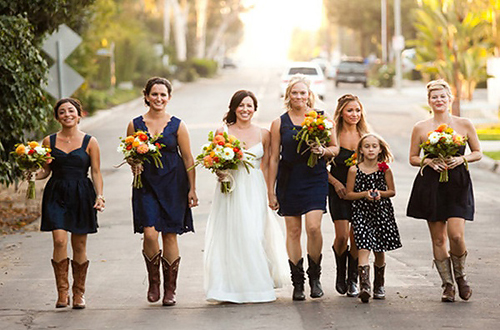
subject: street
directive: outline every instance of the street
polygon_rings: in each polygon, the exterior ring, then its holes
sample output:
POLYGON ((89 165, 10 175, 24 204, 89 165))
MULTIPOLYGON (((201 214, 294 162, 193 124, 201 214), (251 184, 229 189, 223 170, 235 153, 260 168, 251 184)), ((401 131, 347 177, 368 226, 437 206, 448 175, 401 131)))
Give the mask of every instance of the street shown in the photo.
MULTIPOLYGON (((0 237, 0 328, 12 330, 23 329, 320 329, 498 329, 500 288, 497 284, 500 259, 499 249, 500 225, 498 221, 500 177, 477 164, 469 165, 473 180, 476 205, 475 221, 466 223, 466 240, 469 254, 466 271, 473 291, 472 299, 468 302, 442 303, 440 281, 437 271, 432 265, 431 241, 426 222, 405 217, 406 205, 413 180, 419 169, 408 165, 408 149, 412 125, 427 116, 422 106, 426 104, 426 92, 423 84, 406 84, 400 94, 393 89, 364 88, 360 85, 341 85, 335 90, 333 81, 329 81, 325 100, 315 106, 333 115, 338 97, 345 93, 357 94, 363 104, 371 127, 387 140, 397 160, 391 166, 395 176, 396 197, 392 198, 403 245, 402 249, 387 253, 386 284, 387 299, 363 304, 358 299, 338 295, 334 288, 335 276, 334 258, 331 248, 334 236, 333 225, 329 214, 324 214, 322 227, 324 236, 322 283, 325 294, 323 298, 298 302, 291 301, 292 284, 277 290, 278 301, 272 303, 243 305, 207 303, 204 298, 203 283, 203 252, 205 228, 216 180, 210 172, 199 167, 197 171, 197 189, 200 205, 193 210, 196 232, 179 236, 181 260, 177 292, 177 304, 173 307, 162 307, 161 303, 149 304, 146 299, 147 275, 142 253, 141 234, 134 235, 131 214, 131 173, 128 166, 113 167, 121 162, 121 156, 116 150, 120 136, 124 136, 128 122, 146 110, 142 98, 98 114, 81 122, 81 129, 97 138, 101 149, 101 167, 104 178, 105 212, 99 215, 99 233, 89 236, 87 246, 90 263, 86 291, 87 308, 83 310, 55 309, 56 291, 54 276, 50 261, 52 254, 51 234, 37 231, 0 237)), ((196 157, 209 132, 219 127, 232 95, 237 89, 249 89, 255 93, 260 104, 253 120, 265 128, 284 111, 279 96, 279 69, 236 69, 224 71, 216 79, 203 79, 174 90, 167 111, 185 121, 190 132, 192 151, 196 157)))

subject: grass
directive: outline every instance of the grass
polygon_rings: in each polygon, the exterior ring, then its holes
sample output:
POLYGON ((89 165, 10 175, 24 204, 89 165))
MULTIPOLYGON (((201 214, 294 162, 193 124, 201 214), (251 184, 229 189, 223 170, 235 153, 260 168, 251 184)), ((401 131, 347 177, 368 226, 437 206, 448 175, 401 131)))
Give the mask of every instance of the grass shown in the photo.
POLYGON ((500 151, 484 151, 483 154, 495 160, 500 160, 500 151))
POLYGON ((479 125, 476 129, 480 140, 500 140, 500 123, 495 124, 479 125))

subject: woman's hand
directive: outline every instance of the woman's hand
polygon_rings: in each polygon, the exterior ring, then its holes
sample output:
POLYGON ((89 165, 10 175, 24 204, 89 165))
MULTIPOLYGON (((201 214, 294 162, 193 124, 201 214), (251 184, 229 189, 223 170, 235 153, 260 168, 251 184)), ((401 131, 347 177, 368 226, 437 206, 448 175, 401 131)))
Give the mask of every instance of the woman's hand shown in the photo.
POLYGON ((191 189, 190 190, 188 194, 188 203, 190 208, 191 208, 195 207, 199 205, 199 201, 197 197, 196 191, 191 189))
POLYGON ((215 170, 215 173, 217 177, 219 182, 226 182, 228 179, 229 173, 226 171, 219 170, 215 170))
POLYGON ((334 183, 336 184, 333 184, 335 190, 340 199, 344 199, 346 195, 347 192, 345 187, 342 183, 338 182, 334 183))
POLYGON ((315 145, 311 146, 311 152, 315 154, 320 156, 324 156, 326 152, 326 148, 320 145, 314 144, 315 145))
POLYGON ((134 175, 138 175, 142 173, 144 169, 143 166, 144 165, 140 162, 134 161, 133 159, 127 158, 127 163, 131 166, 131 170, 134 175))
POLYGON ((465 161, 463 157, 459 156, 461 157, 450 157, 445 159, 445 162, 448 167, 448 169, 453 169, 460 165, 464 164, 465 161))
POLYGON ((432 158, 432 160, 428 163, 428 167, 429 166, 437 172, 442 172, 448 169, 449 166, 441 159, 437 158, 432 158))
POLYGON ((93 207, 98 210, 98 211, 103 212, 105 208, 105 199, 102 195, 98 195, 96 198, 96 199, 95 203, 93 207))
POLYGON ((277 210, 279 208, 279 204, 277 200, 276 194, 268 194, 268 198, 269 206, 272 210, 277 210))

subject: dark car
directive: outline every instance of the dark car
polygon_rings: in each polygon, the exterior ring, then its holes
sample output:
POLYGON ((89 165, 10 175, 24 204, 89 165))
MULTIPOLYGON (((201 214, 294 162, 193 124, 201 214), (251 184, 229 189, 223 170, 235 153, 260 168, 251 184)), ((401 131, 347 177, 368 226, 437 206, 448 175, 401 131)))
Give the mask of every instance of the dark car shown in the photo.
POLYGON ((361 83, 366 89, 368 86, 368 67, 363 61, 359 60, 344 60, 339 63, 337 67, 337 73, 335 79, 335 86, 337 86, 341 83, 361 83))

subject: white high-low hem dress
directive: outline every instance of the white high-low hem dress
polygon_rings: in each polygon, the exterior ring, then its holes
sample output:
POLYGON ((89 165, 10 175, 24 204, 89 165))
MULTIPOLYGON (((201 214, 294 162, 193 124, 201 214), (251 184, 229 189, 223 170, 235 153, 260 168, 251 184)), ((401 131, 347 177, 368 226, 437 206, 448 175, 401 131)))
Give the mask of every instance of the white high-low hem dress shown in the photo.
POLYGON ((204 286, 207 300, 238 303, 263 302, 275 301, 276 297, 274 289, 281 287, 288 282, 288 269, 286 248, 282 231, 277 218, 268 207, 266 183, 260 165, 264 153, 262 141, 247 150, 257 157, 250 160, 255 167, 250 169, 250 173, 241 165, 238 170, 229 171, 234 178, 232 184, 234 189, 231 193, 223 194, 220 190, 220 182, 216 186, 213 203, 207 224, 204 255, 204 286))

